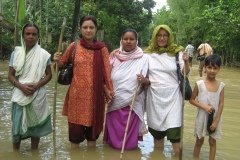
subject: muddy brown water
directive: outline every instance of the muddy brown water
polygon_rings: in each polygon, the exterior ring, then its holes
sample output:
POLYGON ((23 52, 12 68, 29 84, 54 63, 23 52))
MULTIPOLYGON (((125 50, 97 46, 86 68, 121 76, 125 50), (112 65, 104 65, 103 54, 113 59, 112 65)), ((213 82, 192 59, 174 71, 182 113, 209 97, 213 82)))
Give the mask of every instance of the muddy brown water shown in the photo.
MULTIPOLYGON (((120 151, 112 148, 107 145, 102 143, 102 136, 98 139, 96 148, 88 148, 85 141, 80 145, 80 149, 71 149, 68 140, 68 130, 66 117, 62 116, 61 114, 64 97, 68 86, 62 86, 58 85, 56 113, 56 136, 55 141, 52 134, 42 138, 41 139, 38 151, 31 151, 30 146, 30 142, 28 139, 22 141, 20 151, 17 152, 12 150, 11 131, 11 102, 10 102, 12 86, 7 79, 8 62, 4 62, 0 62, 0 160, 23 160, 27 159, 36 160, 48 160, 52 159, 63 160, 118 160, 120 156, 120 151)), ((222 67, 217 79, 222 81, 226 84, 225 89, 225 102, 223 114, 223 123, 222 128, 223 134, 222 139, 217 141, 217 147, 216 160, 238 160, 240 155, 240 137, 239 139, 240 128, 240 68, 232 68, 222 67)), ((152 136, 148 133, 142 142, 139 142, 139 146, 136 150, 125 151, 123 155, 124 160, 165 160, 177 159, 172 156, 172 148, 170 143, 166 141, 163 152, 157 149, 154 149, 152 136)), ((184 109, 184 125, 183 148, 183 160, 192 160, 192 153, 195 141, 195 138, 193 134, 194 130, 194 121, 196 112, 196 108, 186 101, 184 109)), ((48 94, 48 98, 51 110, 53 105, 53 96, 54 90, 53 79, 47 86, 48 94)), ((202 160, 208 159, 208 154, 209 148, 208 143, 208 139, 206 136, 205 142, 202 148, 200 156, 202 160)), ((197 70, 197 64, 194 64, 190 76, 190 80, 192 87, 196 80, 200 79, 197 70)))

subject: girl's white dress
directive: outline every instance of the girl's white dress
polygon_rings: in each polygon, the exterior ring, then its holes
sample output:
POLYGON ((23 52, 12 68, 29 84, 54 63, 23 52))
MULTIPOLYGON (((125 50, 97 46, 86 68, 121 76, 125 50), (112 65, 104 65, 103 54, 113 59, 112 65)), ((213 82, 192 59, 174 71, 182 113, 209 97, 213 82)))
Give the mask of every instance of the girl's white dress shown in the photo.
MULTIPOLYGON (((209 92, 207 89, 203 80, 200 80, 196 82, 198 87, 199 92, 198 95, 197 100, 201 103, 207 104, 211 104, 213 106, 215 110, 214 117, 215 117, 218 111, 219 102, 220 96, 220 94, 225 85, 223 82, 220 82, 220 84, 218 90, 215 92, 209 92)), ((207 112, 200 108, 198 108, 195 122, 195 137, 196 135, 199 139, 207 135, 208 135, 207 126, 208 118, 208 114, 207 112)), ((217 139, 221 138, 221 128, 222 116, 215 131, 215 132, 210 135, 212 138, 217 139)))

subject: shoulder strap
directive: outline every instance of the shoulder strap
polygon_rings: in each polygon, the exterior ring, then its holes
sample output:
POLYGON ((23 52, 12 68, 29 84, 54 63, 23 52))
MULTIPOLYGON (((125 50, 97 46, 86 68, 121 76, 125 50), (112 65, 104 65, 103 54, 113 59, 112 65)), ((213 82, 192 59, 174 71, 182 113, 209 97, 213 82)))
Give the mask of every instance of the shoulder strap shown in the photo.
POLYGON ((179 65, 179 52, 177 52, 176 57, 175 55, 177 65, 179 65))
MULTIPOLYGON (((70 50, 71 54, 72 52, 71 57, 71 62, 74 62, 76 50, 77 46, 77 42, 75 40, 74 45, 73 44, 70 50)), ((70 56, 69 59, 68 61, 70 61, 70 56)))
POLYGON ((178 80, 180 81, 182 77, 181 70, 179 63, 179 53, 178 51, 175 57, 176 59, 177 72, 178 80))

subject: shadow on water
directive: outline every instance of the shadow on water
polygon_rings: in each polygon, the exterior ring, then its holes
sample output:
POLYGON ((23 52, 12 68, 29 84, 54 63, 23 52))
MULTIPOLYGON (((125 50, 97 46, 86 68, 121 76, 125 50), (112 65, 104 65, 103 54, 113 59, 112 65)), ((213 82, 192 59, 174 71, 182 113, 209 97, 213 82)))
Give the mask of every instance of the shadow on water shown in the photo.
MULTIPOLYGON (((53 142, 54 140, 52 134, 42 138, 40 142, 39 149, 36 151, 31 151, 30 146, 30 140, 23 140, 21 146, 20 151, 17 152, 12 150, 11 137, 11 102, 10 102, 12 86, 7 80, 8 64, 0 62, 0 67, 0 160, 16 160, 14 159, 22 160, 28 159, 37 160, 46 160, 50 159, 65 160, 75 160, 79 159, 84 160, 118 160, 120 156, 120 151, 112 148, 107 145, 102 143, 102 136, 98 139, 96 148, 88 148, 85 141, 81 144, 80 149, 70 149, 70 145, 68 141, 68 130, 66 117, 61 116, 63 102, 67 87, 58 85, 57 103, 56 110, 56 130, 55 147, 53 142)), ((239 124, 240 120, 239 119, 240 111, 238 107, 240 103, 240 68, 222 68, 218 78, 226 84, 225 91, 225 104, 223 113, 224 117, 223 126, 223 134, 222 139, 217 141, 217 149, 216 160, 237 160, 238 158, 240 143, 239 137, 240 129, 239 124)), ((140 142, 138 149, 123 152, 123 160, 172 160, 177 159, 172 157, 172 147, 170 142, 166 140, 164 147, 164 152, 159 149, 154 149, 152 136, 149 133, 144 136, 144 140, 140 142)), ((183 151, 183 159, 190 160, 192 159, 192 153, 195 141, 195 138, 193 134, 194 130, 194 124, 196 109, 187 102, 185 102, 184 117, 184 128, 183 151)), ((53 96, 54 90, 53 79, 47 86, 49 103, 52 111, 53 96)), ((193 86, 195 81, 199 79, 197 69, 197 65, 194 65, 190 76, 191 85, 193 86)), ((208 153, 209 149, 208 144, 208 140, 206 139, 201 152, 201 159, 208 159, 208 153)))

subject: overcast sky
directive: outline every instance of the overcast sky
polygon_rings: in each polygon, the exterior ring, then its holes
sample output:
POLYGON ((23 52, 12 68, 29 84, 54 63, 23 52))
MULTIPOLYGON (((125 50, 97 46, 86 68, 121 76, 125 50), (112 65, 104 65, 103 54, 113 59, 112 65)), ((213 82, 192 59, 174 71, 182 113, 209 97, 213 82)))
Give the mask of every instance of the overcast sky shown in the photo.
POLYGON ((156 3, 155 7, 153 8, 153 12, 154 12, 158 11, 156 10, 159 9, 165 5, 167 5, 167 0, 154 0, 156 3))

